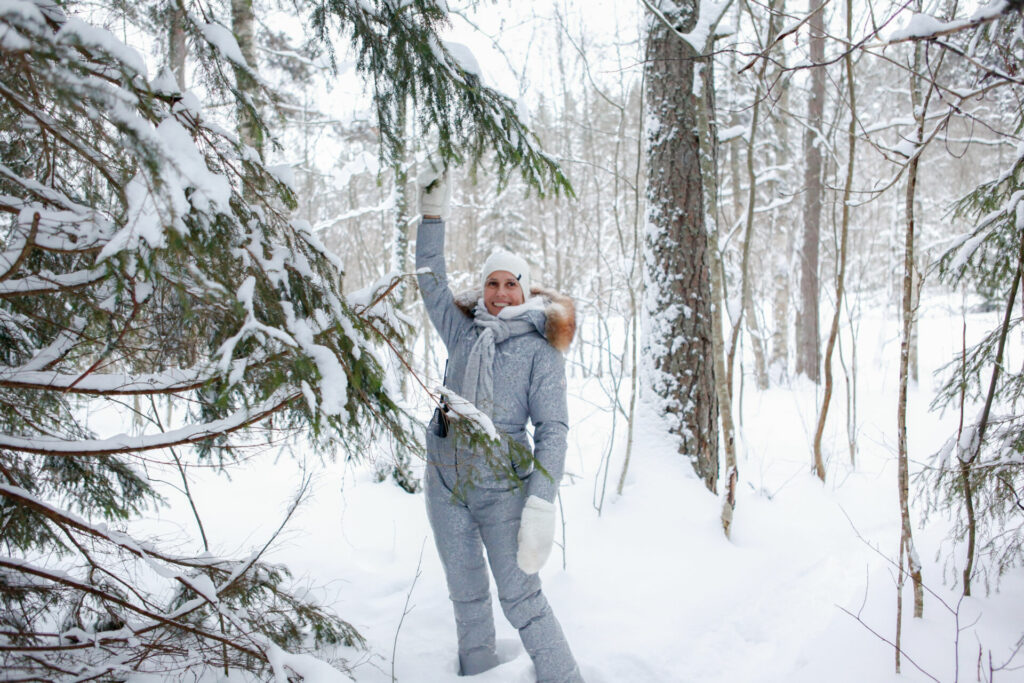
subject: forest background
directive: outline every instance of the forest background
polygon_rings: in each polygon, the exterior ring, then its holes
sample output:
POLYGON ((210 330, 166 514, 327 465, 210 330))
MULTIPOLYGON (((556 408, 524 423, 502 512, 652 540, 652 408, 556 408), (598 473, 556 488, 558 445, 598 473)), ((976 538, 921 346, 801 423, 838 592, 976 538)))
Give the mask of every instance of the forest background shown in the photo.
MULTIPOLYGON (((654 414, 670 445, 720 505, 722 534, 732 531, 745 452, 744 401, 779 388, 813 396, 814 428, 806 429, 806 465, 823 483, 858 467, 864 395, 876 396, 859 359, 865 320, 894 320, 900 348, 891 477, 899 496, 900 542, 891 555, 897 598, 893 646, 900 671, 903 583, 913 584, 914 617, 922 615, 926 584, 914 533, 927 519, 944 519, 937 584, 965 597, 1020 572, 1024 519, 1017 298, 1024 262, 1023 36, 1019 3, 783 3, 475 3, 219 2, 94 3, 6 0, 0 6, 3 77, 4 345, 3 392, 3 658, 12 676, 88 680, 128 671, 318 675, 302 651, 363 644, 359 631, 293 585, 285 568, 262 559, 271 541, 245 559, 213 558, 189 486, 197 472, 243 467, 257 453, 303 453, 367 461, 378 479, 417 494, 418 421, 431 407, 444 361, 410 278, 417 170, 432 152, 451 164, 456 191, 447 251, 455 289, 471 288, 479 264, 497 243, 528 257, 543 283, 575 297, 582 326, 567 360, 573 380, 593 386, 610 425, 599 455, 592 506, 622 495, 654 414), (909 451, 906 399, 920 375, 918 319, 923 302, 937 302, 963 321, 962 339, 935 380, 933 408, 953 417, 938 451, 909 451), (168 470, 194 512, 205 550, 199 556, 126 535, 128 522, 159 503, 168 470), (111 422, 131 422, 130 436, 108 436, 111 422)), ((979 681, 1020 672, 1021 637, 977 669, 979 681)))

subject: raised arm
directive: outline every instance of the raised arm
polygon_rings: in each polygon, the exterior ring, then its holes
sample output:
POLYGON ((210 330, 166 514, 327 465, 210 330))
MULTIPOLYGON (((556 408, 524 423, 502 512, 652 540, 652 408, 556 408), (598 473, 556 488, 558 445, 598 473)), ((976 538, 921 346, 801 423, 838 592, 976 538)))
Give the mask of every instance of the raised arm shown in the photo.
POLYGON ((455 306, 454 299, 447 280, 445 260, 445 219, 449 213, 450 189, 446 173, 440 174, 429 168, 418 179, 420 187, 420 207, 423 217, 418 227, 416 243, 416 263, 418 284, 430 319, 448 348, 471 326, 471 321, 455 306), (418 272, 428 268, 430 272, 418 272))
POLYGON ((456 307, 453 295, 448 285, 444 256, 445 230, 445 222, 438 218, 424 218, 418 227, 416 245, 416 262, 418 283, 428 315, 447 348, 472 325, 470 319, 456 307), (421 272, 426 267, 430 272, 421 272))

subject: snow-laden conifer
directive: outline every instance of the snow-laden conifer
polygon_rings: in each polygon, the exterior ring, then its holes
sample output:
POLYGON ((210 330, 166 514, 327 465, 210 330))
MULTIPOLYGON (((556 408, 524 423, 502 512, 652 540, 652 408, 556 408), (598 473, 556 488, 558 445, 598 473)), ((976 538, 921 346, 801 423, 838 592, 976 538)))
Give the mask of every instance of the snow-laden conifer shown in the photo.
MULTIPOLYGON (((114 35, 47 0, 8 0, 0 4, 0 423, 0 663, 7 677, 31 679, 110 679, 138 671, 173 677, 236 668, 278 677, 311 669, 309 661, 288 653, 332 643, 361 644, 357 631, 290 584, 287 568, 264 562, 261 549, 244 558, 200 557, 127 534, 127 522, 162 502, 147 473, 154 464, 185 469, 197 461, 220 468, 257 449, 280 445, 297 433, 323 453, 357 454, 387 433, 398 449, 416 448, 397 398, 389 393, 379 350, 398 336, 395 320, 381 300, 388 287, 346 295, 341 289, 341 260, 326 250, 309 225, 289 217, 297 201, 286 172, 269 167, 167 70, 151 75, 142 55, 114 35), (88 416, 111 404, 136 412, 138 423, 116 433, 98 433, 88 416)), ((328 16, 340 18, 354 43, 379 56, 408 39, 421 70, 401 87, 415 87, 426 128, 440 129, 445 157, 473 156, 496 145, 503 174, 519 165, 535 188, 558 188, 566 183, 498 93, 471 88, 433 33, 444 14, 436 7, 334 2, 316 8, 321 29, 328 16)), ((269 140, 273 132, 248 94, 237 89, 231 71, 247 70, 265 92, 254 66, 239 60, 236 41, 206 2, 177 2, 197 78, 206 93, 238 102, 269 140)), ((387 85, 408 76, 401 64, 370 57, 362 65, 386 103, 387 85)), ((380 124, 385 140, 394 135, 383 103, 380 124)))
MULTIPOLYGON (((1018 144, 1016 152, 996 176, 982 183, 955 203, 956 214, 975 226, 946 249, 939 263, 940 274, 950 284, 970 286, 990 300, 999 322, 977 343, 967 347, 943 369, 944 381, 934 402, 937 407, 951 407, 962 411, 958 430, 932 459, 920 478, 931 511, 950 510, 954 518, 953 536, 962 550, 950 556, 950 568, 956 567, 966 595, 970 595, 972 579, 980 576, 989 587, 1010 568, 1021 564, 1024 555, 1024 419, 1019 407, 1024 393, 1024 376, 1018 363, 1008 362, 1006 342, 1021 330, 1020 285, 1024 270, 1024 145, 1018 144), (969 405, 982 406, 975 413, 969 405), (962 564, 954 558, 966 556, 962 564)), ((1024 130, 1024 111, 1021 107, 1022 83, 1015 75, 1022 47, 1019 14, 1010 14, 959 36, 953 52, 970 58, 970 65, 982 67, 978 71, 965 66, 963 71, 972 78, 964 91, 986 92, 999 103, 998 110, 1012 113, 1008 122, 1017 139, 1024 130)), ((997 128, 1006 124, 998 121, 990 124, 997 128)))

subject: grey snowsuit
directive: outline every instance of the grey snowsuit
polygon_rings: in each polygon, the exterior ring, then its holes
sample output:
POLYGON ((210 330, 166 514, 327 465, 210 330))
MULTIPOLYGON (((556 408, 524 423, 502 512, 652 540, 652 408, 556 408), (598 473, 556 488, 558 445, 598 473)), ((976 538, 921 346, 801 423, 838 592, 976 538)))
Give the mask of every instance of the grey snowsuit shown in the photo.
MULTIPOLYGON (((534 425, 534 458, 552 477, 514 466, 524 485, 518 487, 487 465, 483 456, 459 443, 452 431, 445 439, 434 434, 433 421, 427 431, 427 464, 425 482, 427 512, 446 577, 456 621, 461 675, 473 675, 496 666, 495 635, 484 547, 494 577, 503 613, 519 631, 524 647, 533 660, 539 683, 582 683, 582 678, 561 629, 542 592, 538 574, 526 575, 517 565, 518 533, 523 505, 528 494, 553 502, 563 470, 566 449, 567 417, 564 359, 543 335, 546 326, 545 311, 528 311, 537 331, 510 337, 496 344, 493 367, 493 423, 499 431, 529 448, 531 443, 525 428, 528 417, 534 425)), ((449 353, 444 385, 462 396, 463 373, 478 332, 471 317, 457 306, 447 283, 444 255, 444 221, 425 218, 417 230, 416 269, 430 269, 417 277, 426 308, 449 353)))

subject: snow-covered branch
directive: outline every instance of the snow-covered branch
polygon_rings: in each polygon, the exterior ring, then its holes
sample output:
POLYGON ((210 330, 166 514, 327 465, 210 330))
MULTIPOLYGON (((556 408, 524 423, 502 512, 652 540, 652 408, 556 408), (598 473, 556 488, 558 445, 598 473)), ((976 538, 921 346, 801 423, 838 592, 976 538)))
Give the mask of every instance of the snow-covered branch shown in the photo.
POLYGON ((950 21, 944 21, 928 14, 914 13, 911 17, 906 26, 892 32, 884 44, 888 45, 917 40, 931 40, 978 27, 991 22, 1012 11, 1019 11, 1019 1, 1016 5, 1008 0, 994 0, 988 4, 977 9, 970 18, 950 21))
MULTIPOLYGON (((659 23, 663 24, 673 35, 687 43, 696 54, 704 55, 711 49, 714 37, 714 30, 723 17, 731 4, 732 0, 722 0, 718 2, 711 0, 700 0, 697 5, 698 20, 690 31, 684 32, 680 30, 672 19, 661 8, 661 3, 656 4, 650 0, 641 0, 643 4, 659 23)), ((680 9, 673 4, 673 17, 680 9)))
POLYGON ((123 454, 195 444, 240 430, 257 422, 276 412, 302 394, 299 390, 283 389, 253 407, 240 410, 225 418, 205 423, 195 424, 156 434, 133 436, 122 434, 104 439, 88 440, 70 440, 46 438, 29 438, 0 433, 0 446, 17 452, 47 455, 58 455, 72 457, 123 454))
POLYGON ((220 375, 217 370, 207 365, 191 368, 173 369, 158 373, 100 373, 94 372, 84 376, 79 373, 65 373, 37 370, 0 371, 0 385, 11 388, 48 390, 98 395, 143 395, 176 393, 196 389, 220 375))

